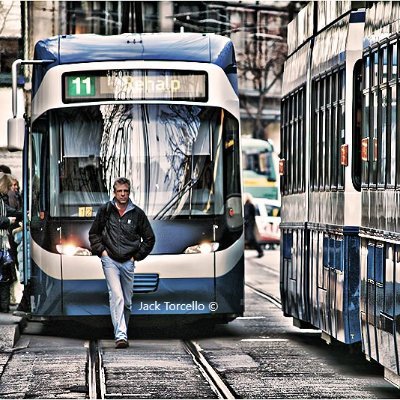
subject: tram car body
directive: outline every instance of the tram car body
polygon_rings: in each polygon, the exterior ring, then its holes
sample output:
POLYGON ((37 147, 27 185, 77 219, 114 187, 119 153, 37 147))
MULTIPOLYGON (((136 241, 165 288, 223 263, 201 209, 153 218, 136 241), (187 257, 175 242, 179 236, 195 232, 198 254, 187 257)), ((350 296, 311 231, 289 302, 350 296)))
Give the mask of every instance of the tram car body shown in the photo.
POLYGON ((362 219, 360 231, 361 247, 361 278, 360 305, 363 348, 367 356, 385 366, 385 378, 400 387, 400 333, 400 218, 399 207, 400 203, 399 190, 400 186, 399 93, 398 63, 400 22, 400 4, 396 2, 375 2, 366 9, 366 19, 363 45, 362 120, 361 149, 361 205, 362 219))
MULTIPOLYGON (((285 315, 293 316, 300 326, 309 324, 322 330, 326 336, 348 343, 360 342, 359 311, 359 241, 358 232, 361 221, 361 213, 353 204, 360 204, 360 195, 351 169, 342 162, 341 151, 347 145, 351 150, 353 141, 353 76, 356 62, 360 59, 364 24, 364 13, 352 10, 339 2, 312 2, 300 12, 299 17, 288 26, 288 42, 290 55, 285 65, 282 109, 281 166, 282 209, 281 292, 282 304, 285 315), (318 21, 314 27, 313 21, 318 21)), ((352 162, 352 154, 348 152, 348 162, 352 162)))
POLYGON ((399 202, 398 190, 400 179, 398 133, 398 60, 400 8, 398 2, 367 2, 365 9, 352 9, 352 2, 311 2, 300 13, 288 28, 289 56, 285 66, 283 93, 281 138, 282 158, 280 162, 282 203, 281 276, 281 295, 284 314, 292 317, 298 326, 312 326, 322 330, 322 336, 328 340, 335 339, 347 344, 361 341, 366 357, 384 365, 386 379, 400 387, 399 343, 400 281, 398 270, 400 215, 397 210, 399 202))
MULTIPOLYGON (((234 49, 231 40, 217 35, 172 33, 168 34, 127 34, 115 36, 85 35, 56 36, 36 43, 33 70, 31 126, 27 126, 24 150, 25 191, 27 196, 30 242, 25 252, 25 266, 33 316, 58 317, 109 315, 107 288, 99 258, 91 254, 88 233, 98 208, 112 197, 112 184, 116 177, 125 176, 131 180, 133 199, 147 214, 156 236, 156 244, 151 254, 143 261, 136 263, 132 314, 144 316, 176 315, 210 319, 216 322, 227 322, 242 314, 244 307, 244 248, 240 169, 240 148, 239 107, 234 49)), ((10 133, 10 141, 17 141, 10 133)))

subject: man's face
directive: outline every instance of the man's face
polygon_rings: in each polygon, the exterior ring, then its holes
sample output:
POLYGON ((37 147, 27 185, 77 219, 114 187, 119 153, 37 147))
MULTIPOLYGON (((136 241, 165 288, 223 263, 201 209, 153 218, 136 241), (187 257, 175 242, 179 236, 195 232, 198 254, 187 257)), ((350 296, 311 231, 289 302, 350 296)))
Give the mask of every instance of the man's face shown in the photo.
POLYGON ((122 204, 126 204, 128 202, 130 190, 128 184, 116 184, 115 190, 114 191, 115 197, 118 203, 122 204))

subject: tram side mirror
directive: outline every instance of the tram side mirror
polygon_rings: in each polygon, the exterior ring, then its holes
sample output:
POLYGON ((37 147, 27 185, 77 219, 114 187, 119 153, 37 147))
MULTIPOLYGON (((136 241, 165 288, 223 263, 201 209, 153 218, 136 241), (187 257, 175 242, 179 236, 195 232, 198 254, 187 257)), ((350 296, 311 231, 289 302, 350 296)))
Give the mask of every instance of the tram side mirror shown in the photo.
POLYGON ((9 151, 19 151, 23 150, 25 131, 25 120, 22 118, 10 118, 7 125, 8 129, 8 143, 7 147, 9 151))

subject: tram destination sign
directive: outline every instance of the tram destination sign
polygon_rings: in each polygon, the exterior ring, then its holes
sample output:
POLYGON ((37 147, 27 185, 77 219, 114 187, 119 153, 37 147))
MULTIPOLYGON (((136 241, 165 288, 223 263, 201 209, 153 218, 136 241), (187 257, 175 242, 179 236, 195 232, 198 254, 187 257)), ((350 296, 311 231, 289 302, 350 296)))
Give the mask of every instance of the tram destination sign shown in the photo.
POLYGON ((194 101, 205 102, 208 98, 208 89, 207 73, 203 71, 159 70, 140 69, 134 70, 114 70, 88 71, 82 71, 63 73, 63 103, 86 102, 105 100, 123 101, 132 100, 161 100, 194 101))

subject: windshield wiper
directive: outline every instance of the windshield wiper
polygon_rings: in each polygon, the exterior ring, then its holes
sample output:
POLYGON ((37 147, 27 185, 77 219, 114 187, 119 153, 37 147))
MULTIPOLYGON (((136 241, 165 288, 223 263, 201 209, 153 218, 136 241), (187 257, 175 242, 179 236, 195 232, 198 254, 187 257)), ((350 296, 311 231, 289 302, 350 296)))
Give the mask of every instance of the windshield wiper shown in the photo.
POLYGON ((162 219, 165 215, 175 204, 179 202, 186 193, 197 183, 199 179, 197 178, 198 179, 191 178, 182 188, 182 189, 178 191, 172 199, 155 215, 154 219, 162 219))

